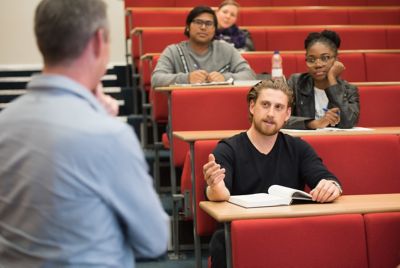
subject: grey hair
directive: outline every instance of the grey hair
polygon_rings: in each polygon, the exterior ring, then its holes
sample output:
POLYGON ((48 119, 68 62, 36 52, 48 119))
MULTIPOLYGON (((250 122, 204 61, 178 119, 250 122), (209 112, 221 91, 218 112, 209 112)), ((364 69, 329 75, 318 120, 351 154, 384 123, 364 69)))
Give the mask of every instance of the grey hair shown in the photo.
POLYGON ((42 0, 36 8, 34 23, 34 30, 38 47, 43 56, 45 64, 50 65, 65 63, 69 63, 81 55, 90 39, 99 29, 104 29, 104 37, 107 41, 109 33, 109 26, 107 16, 107 6, 103 0, 42 0))

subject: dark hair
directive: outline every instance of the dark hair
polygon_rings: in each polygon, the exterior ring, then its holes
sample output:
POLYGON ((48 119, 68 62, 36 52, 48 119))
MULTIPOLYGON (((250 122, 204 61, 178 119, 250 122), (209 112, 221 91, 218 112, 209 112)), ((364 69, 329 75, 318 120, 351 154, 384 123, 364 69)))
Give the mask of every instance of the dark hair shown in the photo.
POLYGON ((335 53, 337 56, 337 52, 340 46, 341 40, 339 36, 336 32, 328 30, 325 30, 320 33, 318 32, 311 32, 307 37, 304 42, 305 49, 308 51, 311 46, 318 42, 323 43, 329 46, 335 53))
POLYGON ((109 29, 106 10, 106 4, 101 0, 42 0, 36 8, 34 23, 35 36, 40 51, 43 56, 45 64, 52 65, 64 63, 66 64, 80 56, 85 48, 88 42, 95 32, 100 29, 104 29, 105 34, 104 37, 107 41, 109 29))
POLYGON ((189 29, 190 25, 195 18, 200 15, 204 13, 207 13, 212 15, 214 23, 214 28, 217 29, 218 27, 218 23, 216 15, 214 11, 210 7, 206 6, 197 6, 191 10, 186 19, 186 26, 184 32, 184 33, 188 38, 189 36, 189 29))
MULTIPOLYGON (((264 89, 270 89, 282 91, 287 97, 288 99, 288 107, 291 107, 293 102, 293 92, 289 87, 286 82, 282 79, 269 79, 267 80, 263 80, 259 82, 250 89, 247 95, 247 102, 249 109, 250 107, 250 103, 253 101, 255 103, 259 97, 259 93, 264 89)), ((250 112, 250 108, 249 110, 249 120, 251 123, 253 116, 250 112)))

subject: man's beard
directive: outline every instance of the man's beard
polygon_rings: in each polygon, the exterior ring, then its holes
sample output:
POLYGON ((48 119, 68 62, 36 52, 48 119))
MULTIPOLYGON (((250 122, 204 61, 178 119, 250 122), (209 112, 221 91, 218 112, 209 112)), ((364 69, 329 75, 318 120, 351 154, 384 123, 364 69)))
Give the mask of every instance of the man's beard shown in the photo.
POLYGON ((281 127, 278 127, 276 122, 271 120, 273 123, 270 128, 262 125, 265 124, 265 121, 261 121, 259 124, 260 121, 256 122, 254 119, 253 123, 254 123, 255 130, 261 134, 267 136, 273 136, 279 132, 280 128, 281 127))

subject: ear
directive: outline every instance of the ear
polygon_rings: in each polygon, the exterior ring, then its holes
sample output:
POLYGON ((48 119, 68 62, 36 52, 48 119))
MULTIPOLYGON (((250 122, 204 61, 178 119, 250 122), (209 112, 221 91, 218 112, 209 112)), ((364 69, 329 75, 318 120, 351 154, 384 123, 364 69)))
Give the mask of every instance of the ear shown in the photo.
POLYGON ((287 113, 285 118, 285 122, 288 121, 289 117, 290 119, 291 113, 291 109, 293 108, 289 107, 287 109, 287 113))
POLYGON ((255 104, 254 100, 251 100, 249 105, 249 109, 250 115, 251 113, 254 117, 254 108, 255 104))
POLYGON ((104 29, 101 28, 97 30, 92 38, 93 38, 93 51, 95 55, 96 58, 100 57, 101 54, 104 46, 105 44, 105 34, 104 29))

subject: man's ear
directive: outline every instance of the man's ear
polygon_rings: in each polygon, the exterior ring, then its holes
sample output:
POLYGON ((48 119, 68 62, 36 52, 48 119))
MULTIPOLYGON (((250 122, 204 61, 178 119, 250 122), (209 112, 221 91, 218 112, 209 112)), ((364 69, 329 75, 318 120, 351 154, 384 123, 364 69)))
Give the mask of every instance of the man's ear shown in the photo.
POLYGON ((255 104, 254 100, 251 100, 249 104, 249 110, 250 114, 254 115, 254 108, 255 104))
POLYGON ((285 120, 285 122, 290 118, 291 114, 292 107, 291 109, 290 105, 287 110, 287 114, 285 120))
POLYGON ((96 57, 100 57, 104 44, 105 46, 106 38, 104 29, 100 28, 95 32, 95 33, 93 37, 93 50, 96 57))

